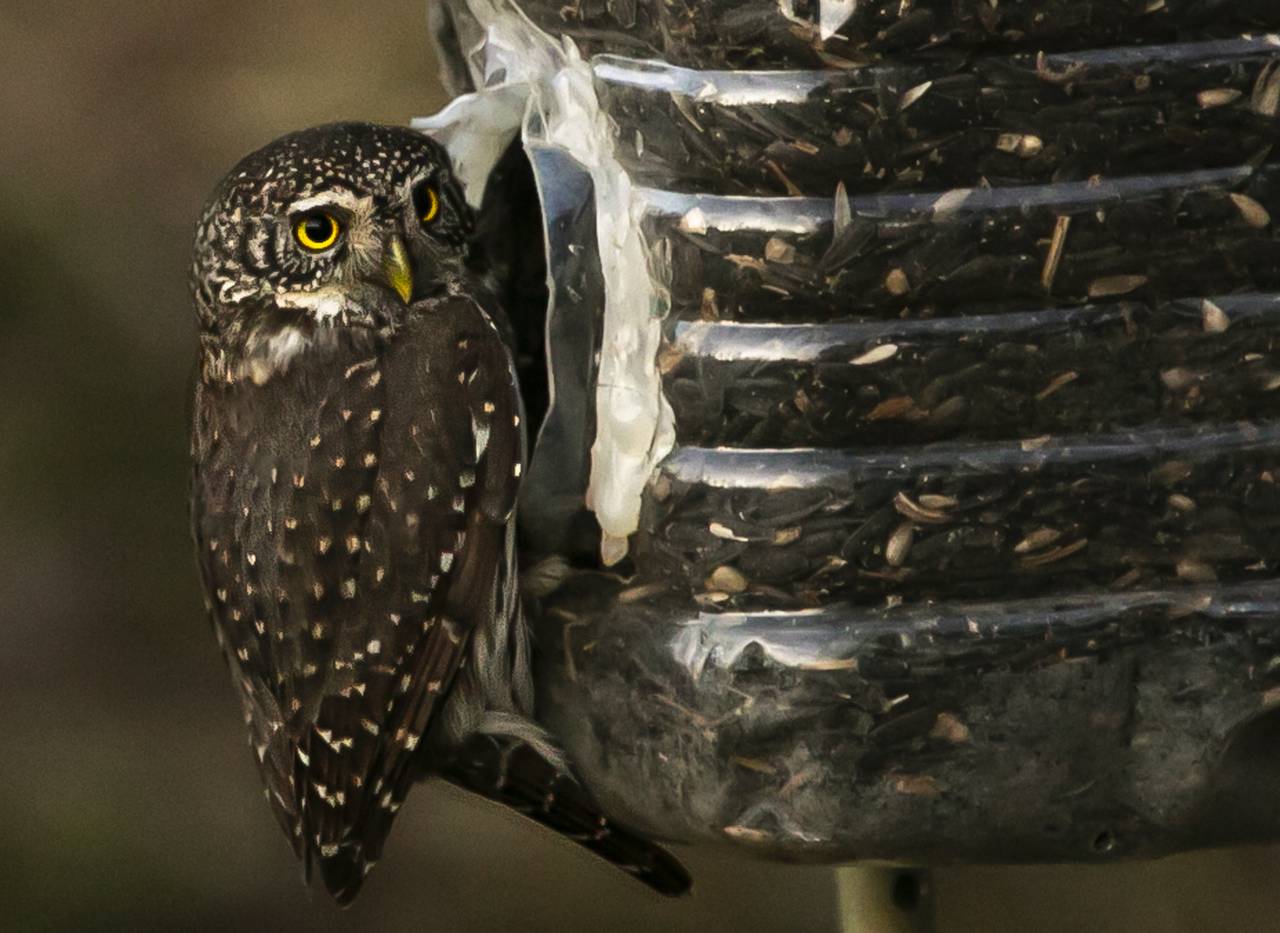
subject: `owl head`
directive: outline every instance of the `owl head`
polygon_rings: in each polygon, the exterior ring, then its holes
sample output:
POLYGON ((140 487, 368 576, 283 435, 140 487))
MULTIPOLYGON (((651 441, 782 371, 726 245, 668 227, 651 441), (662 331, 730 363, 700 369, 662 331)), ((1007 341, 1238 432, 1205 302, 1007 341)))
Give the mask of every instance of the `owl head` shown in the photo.
POLYGON ((394 330, 414 301, 457 288, 467 275, 466 260, 475 220, 451 171, 446 152, 438 143, 408 128, 342 122, 291 133, 242 159, 219 184, 197 224, 191 286, 201 331, 202 375, 208 380, 263 382, 286 370, 297 355, 340 338, 373 340, 394 330))

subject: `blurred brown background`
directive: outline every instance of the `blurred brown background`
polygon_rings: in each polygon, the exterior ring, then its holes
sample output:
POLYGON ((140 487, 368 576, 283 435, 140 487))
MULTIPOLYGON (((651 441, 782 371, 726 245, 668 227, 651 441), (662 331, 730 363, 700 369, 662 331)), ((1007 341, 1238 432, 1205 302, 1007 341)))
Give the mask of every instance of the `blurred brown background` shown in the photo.
MULTIPOLYGON (((306 891, 261 793, 225 672, 201 609, 186 525, 186 404, 195 341, 185 284, 191 225, 212 184, 239 156, 286 130, 345 117, 403 123, 444 103, 427 44, 424 0, 368 0, 359 3, 249 2, 22 3, 3 0, 0 17, 0 540, 0 930, 72 930, 791 931, 840 929, 837 878, 832 870, 765 865, 722 854, 689 853, 699 890, 694 898, 667 904, 522 821, 437 784, 418 790, 400 818, 386 858, 351 911, 339 912, 321 895, 306 891)), ((974 869, 937 872, 933 883, 940 930, 1280 930, 1280 857, 1258 850, 1107 869, 974 869)))

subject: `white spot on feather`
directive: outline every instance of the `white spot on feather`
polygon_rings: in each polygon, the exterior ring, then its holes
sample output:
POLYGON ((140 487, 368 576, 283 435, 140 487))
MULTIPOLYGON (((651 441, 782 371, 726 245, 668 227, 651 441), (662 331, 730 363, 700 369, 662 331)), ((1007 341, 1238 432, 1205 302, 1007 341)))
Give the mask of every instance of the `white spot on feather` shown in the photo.
MULTIPOLYGON (((307 311, 317 324, 329 324, 344 317, 349 305, 347 296, 343 290, 333 287, 326 287, 308 291, 295 290, 281 293, 276 297, 277 305, 283 308, 307 311)), ((294 328, 287 328, 302 336, 301 332, 294 328)))
POLYGON ((310 345, 310 341, 307 335, 297 327, 285 327, 266 339, 265 346, 265 357, 269 365, 277 369, 286 368, 291 360, 310 345))
POLYGON ((479 461, 487 448, 490 435, 490 426, 486 423, 482 424, 472 417, 472 428, 476 446, 476 460, 479 461))

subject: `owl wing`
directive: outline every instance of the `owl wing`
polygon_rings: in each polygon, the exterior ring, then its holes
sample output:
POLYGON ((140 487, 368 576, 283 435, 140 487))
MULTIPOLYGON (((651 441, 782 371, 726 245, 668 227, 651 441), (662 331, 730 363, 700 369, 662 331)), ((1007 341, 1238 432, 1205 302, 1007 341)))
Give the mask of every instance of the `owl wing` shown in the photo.
POLYGON ((475 628, 494 623, 509 570, 508 531, 523 455, 518 396, 508 352, 483 310, 471 300, 453 297, 415 304, 407 325, 379 346, 345 345, 308 355, 284 377, 219 393, 202 392, 197 411, 196 531, 213 617, 237 683, 271 801, 299 856, 317 859, 326 884, 340 901, 353 897, 414 777, 418 743, 428 740, 475 628))

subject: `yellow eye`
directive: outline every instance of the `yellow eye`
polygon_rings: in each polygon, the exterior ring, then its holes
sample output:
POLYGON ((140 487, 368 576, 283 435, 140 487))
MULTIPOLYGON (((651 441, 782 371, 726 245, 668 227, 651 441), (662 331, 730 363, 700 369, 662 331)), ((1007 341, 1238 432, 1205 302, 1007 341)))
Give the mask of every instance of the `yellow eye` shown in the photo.
POLYGON ((300 245, 311 251, 323 251, 334 245, 341 231, 339 223, 332 215, 325 213, 313 213, 305 216, 298 220, 294 229, 295 237, 300 245))
POLYGON ((419 191, 417 200, 418 204, 420 220, 423 225, 431 223, 436 217, 439 211, 439 198, 434 188, 424 185, 419 191))

